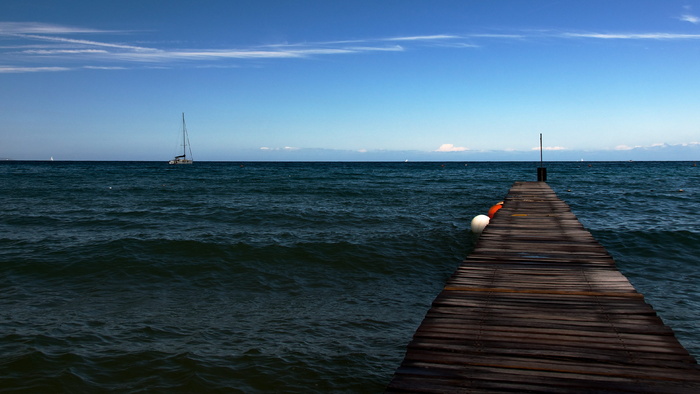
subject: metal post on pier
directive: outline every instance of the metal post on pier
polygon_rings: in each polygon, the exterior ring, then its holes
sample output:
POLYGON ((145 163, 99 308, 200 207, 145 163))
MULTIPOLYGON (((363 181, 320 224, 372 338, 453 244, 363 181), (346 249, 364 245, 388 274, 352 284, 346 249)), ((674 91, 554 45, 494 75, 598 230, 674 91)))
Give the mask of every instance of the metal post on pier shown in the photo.
POLYGON ((540 182, 546 182, 547 180, 547 172, 545 167, 543 167, 543 150, 542 137, 542 133, 540 133, 540 165, 538 169, 537 170, 537 181, 540 182))

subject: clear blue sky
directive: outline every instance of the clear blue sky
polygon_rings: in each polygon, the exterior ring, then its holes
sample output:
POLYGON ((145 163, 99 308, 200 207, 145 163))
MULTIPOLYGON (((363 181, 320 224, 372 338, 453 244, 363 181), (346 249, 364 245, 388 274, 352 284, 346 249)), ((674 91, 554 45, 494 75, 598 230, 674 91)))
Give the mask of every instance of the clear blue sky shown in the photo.
POLYGON ((699 160, 700 148, 700 1, 654 0, 514 0, 264 1, 186 1, 6 0, 0 3, 0 158, 76 160, 167 160, 177 153, 181 113, 185 112, 195 160, 538 160, 539 133, 544 134, 545 160, 699 160))

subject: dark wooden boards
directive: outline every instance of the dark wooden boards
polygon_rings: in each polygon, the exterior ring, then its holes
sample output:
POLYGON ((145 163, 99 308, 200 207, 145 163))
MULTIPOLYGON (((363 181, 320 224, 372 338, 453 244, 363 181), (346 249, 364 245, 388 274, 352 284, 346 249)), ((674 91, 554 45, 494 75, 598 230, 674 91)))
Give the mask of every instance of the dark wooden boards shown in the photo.
POLYGON ((552 393, 700 393, 700 370, 695 360, 679 343, 674 335, 615 266, 613 259, 580 223, 568 206, 544 182, 517 182, 510 190, 502 208, 483 232, 474 250, 448 281, 435 300, 408 347, 405 358, 387 388, 387 392, 459 393, 531 392, 552 393))

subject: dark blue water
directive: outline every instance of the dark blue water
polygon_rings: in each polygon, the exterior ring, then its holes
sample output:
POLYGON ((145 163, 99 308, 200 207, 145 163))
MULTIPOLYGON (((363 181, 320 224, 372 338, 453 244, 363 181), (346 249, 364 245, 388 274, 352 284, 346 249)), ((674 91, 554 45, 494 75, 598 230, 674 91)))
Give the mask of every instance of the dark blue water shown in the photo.
MULTIPOLYGON (((163 163, 1 162, 0 177, 0 390, 24 392, 381 392, 403 358, 406 345, 443 284, 476 242, 469 230, 470 219, 503 198, 514 181, 536 179, 535 163, 201 163, 188 166, 169 166, 163 163)), ((700 290, 700 169, 689 162, 557 163, 548 164, 549 183, 615 258, 620 269, 646 297, 693 355, 700 356, 700 290)))

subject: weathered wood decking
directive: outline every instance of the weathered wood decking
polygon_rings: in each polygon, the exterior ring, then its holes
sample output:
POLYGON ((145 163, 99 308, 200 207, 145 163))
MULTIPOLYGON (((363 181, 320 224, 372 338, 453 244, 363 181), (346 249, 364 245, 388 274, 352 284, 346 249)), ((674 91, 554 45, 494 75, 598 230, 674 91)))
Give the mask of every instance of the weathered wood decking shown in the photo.
POLYGON ((450 279, 433 304, 408 347, 405 357, 386 392, 431 392, 435 393, 518 392, 700 393, 700 370, 694 359, 679 343, 670 329, 664 325, 644 299, 618 270, 607 252, 580 223, 567 205, 544 182, 524 182, 514 184, 505 200, 505 204, 482 234, 474 250, 450 279))

